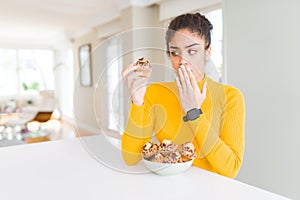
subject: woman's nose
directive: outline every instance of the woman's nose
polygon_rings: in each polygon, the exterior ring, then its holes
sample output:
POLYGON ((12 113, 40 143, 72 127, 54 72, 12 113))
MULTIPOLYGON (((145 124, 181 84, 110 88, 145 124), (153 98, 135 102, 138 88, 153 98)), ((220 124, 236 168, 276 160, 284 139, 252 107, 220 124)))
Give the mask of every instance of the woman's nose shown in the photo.
POLYGON ((186 52, 182 52, 180 58, 180 65, 182 65, 186 66, 188 63, 188 56, 186 52))
POLYGON ((182 65, 187 66, 187 62, 188 63, 186 59, 183 57, 181 57, 180 61, 179 65, 180 63, 180 67, 182 65))

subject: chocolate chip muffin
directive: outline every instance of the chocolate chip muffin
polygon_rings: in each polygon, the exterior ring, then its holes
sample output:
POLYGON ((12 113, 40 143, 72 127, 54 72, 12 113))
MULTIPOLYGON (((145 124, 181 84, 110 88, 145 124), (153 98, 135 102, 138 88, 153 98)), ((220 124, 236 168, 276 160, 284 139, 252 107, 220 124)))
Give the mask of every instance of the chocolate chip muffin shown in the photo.
POLYGON ((159 148, 160 147, 156 144, 152 142, 149 142, 145 143, 142 149, 142 155, 145 159, 149 159, 154 155, 156 154, 159 148))
POLYGON ((184 162, 182 160, 181 154, 177 151, 176 151, 174 152, 173 152, 168 155, 164 158, 164 163, 168 163, 172 164, 184 162))
POLYGON ((164 139, 160 145, 159 152, 164 156, 166 156, 170 154, 171 153, 176 151, 178 147, 178 145, 169 140, 165 139, 165 141, 164 139))
POLYGON ((193 159, 197 157, 196 152, 196 150, 194 146, 191 142, 187 142, 185 143, 180 145, 178 149, 180 153, 182 156, 183 161, 188 161, 193 159))
POLYGON ((149 77, 151 72, 152 66, 151 66, 149 61, 146 58, 142 57, 143 58, 139 58, 135 64, 134 65, 134 66, 138 66, 138 68, 134 71, 137 72, 142 72, 142 77, 146 77, 145 78, 149 77))

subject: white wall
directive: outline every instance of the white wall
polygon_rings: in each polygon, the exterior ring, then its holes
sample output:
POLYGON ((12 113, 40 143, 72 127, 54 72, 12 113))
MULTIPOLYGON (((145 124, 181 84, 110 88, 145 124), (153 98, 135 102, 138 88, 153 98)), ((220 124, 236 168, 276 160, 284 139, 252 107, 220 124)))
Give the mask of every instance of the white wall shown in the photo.
POLYGON ((180 14, 198 10, 200 9, 203 10, 210 10, 214 8, 218 8, 220 3, 221 3, 221 0, 200 0, 202 1, 196 0, 190 0, 186 1, 180 0, 165 0, 158 3, 160 4, 159 8, 160 12, 159 20, 164 20, 172 18, 180 14))
POLYGON ((77 128, 80 129, 86 129, 92 133, 90 134, 97 133, 97 123, 94 112, 94 92, 95 88, 94 88, 98 73, 100 70, 101 64, 99 64, 99 60, 95 57, 93 52, 91 57, 92 70, 92 80, 93 86, 85 87, 86 86, 81 86, 80 82, 79 73, 80 70, 78 52, 79 54, 79 47, 84 44, 90 44, 93 51, 95 47, 99 44, 100 40, 97 38, 97 34, 96 30, 92 30, 87 34, 75 39, 73 44, 74 60, 74 64, 75 68, 74 73, 74 81, 75 79, 74 88, 74 116, 77 128))
POLYGON ((268 190, 291 198, 300 199, 300 192, 299 188, 300 182, 300 161, 299 157, 300 147, 300 92, 299 88, 300 82, 300 58, 299 54, 300 40, 300 28, 299 24, 300 14, 300 0, 294 0, 285 1, 275 0, 252 1, 246 0, 224 0, 223 8, 225 27, 225 58, 228 83, 237 87, 244 93, 246 105, 246 145, 244 161, 238 179, 242 181, 268 190))

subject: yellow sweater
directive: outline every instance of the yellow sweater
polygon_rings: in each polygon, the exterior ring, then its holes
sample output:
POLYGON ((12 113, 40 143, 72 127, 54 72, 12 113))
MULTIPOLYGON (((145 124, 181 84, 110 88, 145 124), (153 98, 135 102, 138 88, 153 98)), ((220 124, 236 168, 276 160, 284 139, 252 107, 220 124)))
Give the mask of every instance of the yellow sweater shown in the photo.
POLYGON ((239 170, 243 159, 244 147, 244 125, 245 117, 244 98, 240 91, 233 87, 221 84, 213 81, 207 77, 197 84, 201 90, 205 80, 207 83, 207 93, 206 98, 201 107, 202 113, 198 119, 192 121, 184 122, 182 118, 185 114, 180 105, 180 101, 177 86, 175 82, 165 82, 153 84, 147 87, 143 106, 137 106, 132 103, 125 131, 122 136, 122 151, 124 161, 129 165, 133 165, 141 160, 141 150, 143 145, 154 137, 160 142, 164 139, 168 139, 177 144, 181 144, 188 141, 192 141, 199 156, 194 160, 193 165, 225 176, 230 177, 235 177, 239 170))

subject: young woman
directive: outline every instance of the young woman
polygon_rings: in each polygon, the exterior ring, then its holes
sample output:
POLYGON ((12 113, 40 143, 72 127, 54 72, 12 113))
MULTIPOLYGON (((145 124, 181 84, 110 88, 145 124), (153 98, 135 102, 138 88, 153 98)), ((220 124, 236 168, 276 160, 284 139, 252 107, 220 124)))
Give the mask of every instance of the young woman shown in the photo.
POLYGON ((211 36, 212 26, 205 16, 198 13, 195 14, 187 14, 181 15, 172 20, 166 33, 167 54, 169 55, 176 77, 175 82, 164 82, 152 84, 147 87, 146 86, 149 77, 142 77, 141 72, 137 72, 135 66, 130 65, 125 68, 122 73, 125 82, 131 95, 132 103, 126 128, 122 137, 122 149, 124 161, 129 165, 133 165, 140 161, 142 148, 145 143, 150 141, 154 134, 159 143, 166 138, 177 144, 181 144, 187 142, 192 142, 197 150, 197 158, 194 160, 193 165, 228 177, 236 177, 242 163, 244 150, 244 125, 245 117, 244 98, 240 91, 233 87, 215 82, 206 76, 204 72, 205 61, 209 58, 211 50, 211 36))

